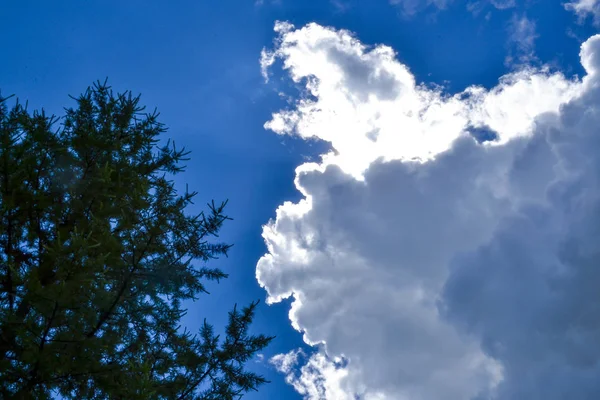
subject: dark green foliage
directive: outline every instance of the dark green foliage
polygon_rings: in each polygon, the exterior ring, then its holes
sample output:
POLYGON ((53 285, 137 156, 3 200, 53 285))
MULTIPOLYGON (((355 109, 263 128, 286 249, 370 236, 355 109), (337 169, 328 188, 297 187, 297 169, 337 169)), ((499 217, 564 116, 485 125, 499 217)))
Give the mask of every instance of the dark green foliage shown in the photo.
POLYGON ((155 114, 144 114, 138 98, 128 93, 115 96, 107 86, 99 83, 80 96, 61 121, 38 112, 31 114, 17 103, 10 111, 4 98, 0 103, 0 398, 52 398, 53 393, 72 399, 234 399, 265 382, 264 378, 243 369, 248 360, 270 342, 271 338, 247 333, 257 303, 241 310, 232 309, 224 340, 219 338, 206 322, 197 336, 181 330, 182 300, 194 299, 205 290, 202 282, 227 277, 221 270, 197 266, 226 253, 230 246, 211 242, 227 218, 223 213, 224 205, 210 204, 207 214, 189 215, 184 211, 196 193, 177 194, 168 176, 180 172, 187 153, 169 144, 158 148, 158 136, 165 131, 155 114))

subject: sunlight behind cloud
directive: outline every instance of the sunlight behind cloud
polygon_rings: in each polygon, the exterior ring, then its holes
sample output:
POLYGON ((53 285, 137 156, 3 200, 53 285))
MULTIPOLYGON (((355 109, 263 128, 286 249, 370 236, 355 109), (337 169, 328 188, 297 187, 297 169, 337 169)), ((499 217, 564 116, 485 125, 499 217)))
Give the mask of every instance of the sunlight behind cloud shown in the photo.
POLYGON ((499 144, 518 135, 527 135, 536 116, 546 111, 557 111, 559 105, 574 94, 576 87, 559 74, 549 74, 547 70, 525 69, 502 78, 499 85, 488 92, 481 88, 471 87, 460 93, 451 96, 436 88, 430 88, 416 82, 408 67, 398 62, 392 49, 383 45, 369 47, 361 43, 348 31, 330 29, 313 23, 295 31, 288 23, 277 23, 275 28, 281 35, 277 40, 277 47, 271 51, 263 51, 261 61, 264 76, 268 77, 268 68, 278 57, 294 81, 304 83, 307 90, 292 110, 281 110, 264 127, 280 134, 295 134, 305 138, 317 138, 331 143, 336 153, 325 155, 325 164, 335 164, 355 176, 359 176, 370 163, 381 157, 386 160, 427 160, 444 151, 470 126, 487 126, 499 133, 499 144), (510 116, 506 111, 508 106, 511 110, 510 116))
POLYGON ((551 360, 536 357, 545 351, 566 366, 560 371, 582 385, 576 398, 587 399, 586 394, 600 395, 600 387, 587 379, 600 355, 582 363, 571 340, 583 340, 582 346, 596 346, 591 325, 573 321, 568 307, 581 307, 591 312, 600 302, 599 294, 589 294, 589 304, 581 305, 577 289, 592 272, 580 269, 580 257, 595 258, 593 246, 584 251, 568 244, 590 229, 584 221, 597 219, 592 200, 600 197, 596 169, 584 166, 600 164, 595 152, 595 132, 599 124, 596 70, 600 67, 599 37, 592 38, 582 46, 581 60, 589 75, 582 80, 570 80, 545 68, 524 68, 501 78, 495 88, 470 87, 455 95, 416 82, 408 67, 397 61, 394 51, 386 46, 366 46, 349 32, 311 24, 298 29, 287 23, 276 23, 277 38, 273 49, 263 51, 261 65, 266 78, 275 61, 280 59, 287 74, 305 90, 291 108, 275 113, 265 127, 277 133, 328 141, 334 151, 323 155, 322 163, 306 163, 296 170, 296 187, 306 197, 298 203, 285 202, 262 231, 269 252, 259 260, 255 274, 271 303, 294 297, 289 316, 292 326, 303 333, 306 344, 321 346, 319 352, 300 363, 297 351, 275 357, 272 361, 305 399, 366 399, 455 400, 495 398, 566 399, 551 360), (522 327, 520 310, 539 319, 541 342, 522 327), (518 358, 532 340, 540 347, 535 359, 518 358), (471 135, 479 128, 494 132, 493 140, 481 141, 471 135), (557 286, 564 302, 543 302, 557 286), (554 321, 553 310, 543 310, 544 304, 554 307, 564 320, 554 321), (513 289, 522 306, 507 298, 513 289), (554 383, 546 388, 534 383, 549 379, 554 383), (573 214, 574 201, 584 204, 573 214), (485 276, 498 276, 492 285, 485 276))

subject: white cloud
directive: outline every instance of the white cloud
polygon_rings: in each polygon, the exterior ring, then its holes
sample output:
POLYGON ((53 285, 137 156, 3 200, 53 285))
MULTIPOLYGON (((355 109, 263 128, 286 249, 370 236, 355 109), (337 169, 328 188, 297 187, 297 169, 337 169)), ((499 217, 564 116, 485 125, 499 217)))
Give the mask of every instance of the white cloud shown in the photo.
POLYGON ((390 0, 390 4, 400 6, 406 14, 413 14, 420 9, 432 5, 436 6, 438 8, 442 9, 446 8, 448 4, 452 2, 452 0, 390 0))
POLYGON ((477 15, 483 11, 488 5, 490 5, 499 10, 505 10, 510 9, 516 7, 516 0, 476 0, 472 1, 469 1, 466 6, 467 10, 475 15, 477 15))
POLYGON ((516 0, 489 0, 491 5, 499 9, 507 9, 512 8, 516 6, 516 0))
POLYGON ((342 382, 347 375, 346 371, 339 366, 344 362, 340 359, 332 360, 326 356, 318 353, 311 357, 306 359, 306 354, 301 349, 284 354, 280 354, 273 357, 270 361, 276 368, 280 372, 286 375, 286 382, 294 387, 297 392, 307 398, 314 399, 332 399, 345 400, 348 395, 347 391, 342 387, 342 382), (300 361, 300 357, 307 360, 297 372, 297 367, 300 361))
POLYGON ((454 0, 389 0, 390 4, 399 6, 403 12, 407 15, 411 15, 429 6, 434 6, 440 9, 444 9, 454 0))
POLYGON ((386 46, 368 47, 361 43, 347 31, 327 29, 315 24, 296 30, 287 23, 277 23, 275 30, 281 34, 274 51, 263 51, 261 63, 266 69, 278 58, 283 60, 284 67, 295 82, 304 82, 307 91, 293 110, 285 110, 275 114, 265 126, 280 134, 294 133, 304 138, 316 138, 330 142, 338 153, 326 155, 325 164, 335 163, 347 172, 358 175, 375 159, 382 157, 386 160, 401 159, 427 159, 447 149, 467 125, 486 126, 500 133, 502 143, 511 138, 529 132, 534 117, 545 111, 556 110, 562 101, 572 96, 573 88, 560 74, 550 75, 545 71, 525 69, 503 77, 500 84, 490 92, 478 87, 471 87, 453 97, 416 83, 408 67, 398 62, 392 49, 386 46), (505 111, 510 106, 513 110, 510 116, 505 111))
MULTIPOLYGON (((266 4, 265 0, 255 0, 254 4, 256 7, 260 7, 265 5, 266 4)), ((281 0, 268 0, 268 2, 267 3, 271 5, 279 5, 281 4, 281 0)))
POLYGON ((581 22, 589 16, 593 17, 595 23, 600 23, 600 0, 576 0, 564 4, 565 8, 566 9, 575 13, 579 18, 581 22))
POLYGON ((494 395, 501 399, 600 399, 596 367, 600 361, 599 330, 600 291, 593 291, 597 261, 600 187, 597 129, 600 124, 600 94, 598 90, 600 63, 600 36, 589 40, 582 48, 582 63, 589 74, 581 81, 571 81, 542 69, 525 68, 502 78, 492 91, 474 86, 453 96, 418 84, 407 67, 398 62, 392 49, 384 46, 366 47, 348 32, 311 24, 300 29, 278 23, 279 37, 275 49, 263 53, 264 66, 279 58, 292 79, 307 89, 293 108, 276 113, 266 127, 278 133, 328 141, 333 149, 319 164, 309 163, 297 168, 296 185, 306 199, 278 207, 276 219, 265 226, 263 234, 269 252, 258 262, 256 274, 271 303, 293 296, 290 321, 303 334, 306 342, 321 349, 303 362, 296 351, 272 360, 294 387, 308 399, 373 399, 392 400, 482 399, 494 395), (484 131, 498 136, 495 142, 479 144, 469 135, 484 131))
POLYGON ((352 9, 353 5, 350 1, 346 0, 329 0, 330 3, 337 12, 341 12, 342 13, 348 11, 351 7, 352 9))
POLYGON ((508 29, 509 34, 508 39, 509 45, 511 47, 511 52, 506 59, 506 63, 510 65, 521 64, 529 64, 536 59, 535 54, 535 41, 538 37, 535 21, 528 18, 524 15, 518 17, 515 13, 510 21, 508 29))
MULTIPOLYGON (((433 6, 439 9, 443 10, 449 7, 455 0, 389 0, 390 4, 398 6, 404 14, 410 16, 431 6, 433 6)), ((488 5, 490 5, 497 9, 502 10, 513 8, 516 6, 516 0, 475 0, 467 3, 466 6, 467 10, 475 14, 477 14, 488 5)))

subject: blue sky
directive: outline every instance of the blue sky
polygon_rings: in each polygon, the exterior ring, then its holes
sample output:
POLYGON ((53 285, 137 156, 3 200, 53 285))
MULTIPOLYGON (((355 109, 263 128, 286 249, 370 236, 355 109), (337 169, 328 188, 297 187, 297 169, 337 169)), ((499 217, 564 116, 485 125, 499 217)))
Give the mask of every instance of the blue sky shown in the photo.
MULTIPOLYGON (((169 130, 167 135, 193 152, 186 173, 177 178, 199 192, 199 200, 229 199, 229 213, 234 219, 224 227, 222 238, 235 244, 230 257, 214 263, 232 275, 191 308, 186 323, 193 328, 205 317, 219 327, 233 304, 286 296, 287 291, 305 296, 295 320, 313 342, 325 342, 328 348, 319 351, 327 362, 343 355, 351 366, 345 371, 361 388, 351 388, 323 365, 312 367, 332 385, 319 389, 326 399, 342 399, 350 393, 392 400, 401 393, 425 400, 436 397, 419 386, 438 386, 432 381, 388 368, 379 380, 359 370, 375 366, 366 354, 385 355, 378 345, 401 333, 359 334, 355 339, 370 345, 350 347, 352 326, 344 313, 362 316, 356 308, 342 306, 350 288, 334 285, 346 274, 328 276, 319 270, 335 271, 320 261, 303 261, 314 274, 286 273, 288 266, 298 262, 287 249, 270 251, 275 258, 262 264, 264 290, 254 279, 258 260, 268 251, 261 235, 263 224, 276 217, 275 210, 286 201, 297 202, 304 197, 294 186, 295 168, 326 153, 331 146, 348 159, 332 160, 332 169, 308 172, 301 185, 314 196, 313 212, 304 220, 291 216, 291 209, 283 210, 269 240, 274 244, 277 237, 294 243, 294 232, 285 230, 286 220, 311 237, 321 229, 331 234, 322 240, 342 252, 352 253, 334 240, 338 231, 349 235, 361 226, 357 213, 368 215, 367 203, 394 212, 416 199, 390 188, 401 183, 449 199, 461 184, 447 188, 453 177, 485 181, 505 155, 525 139, 535 116, 559 111, 559 103, 573 102, 572 108, 585 107, 576 101, 587 90, 580 78, 586 74, 580 60, 580 45, 597 31, 593 14, 598 8, 566 10, 561 0, 476 1, 298 0, 164 2, 131 0, 125 1, 0 2, 2 53, 0 88, 3 95, 15 94, 33 107, 60 114, 63 107, 72 104, 67 95, 79 93, 95 80, 108 78, 113 88, 141 93, 143 104, 157 108, 169 130), (506 98, 487 96, 499 111, 466 118, 475 133, 490 128, 505 141, 480 164, 455 165, 453 156, 477 159, 462 143, 434 146, 440 161, 423 164, 431 183, 410 182, 402 163, 418 154, 375 148, 372 159, 356 151, 356 146, 336 131, 347 129, 343 124, 315 125, 310 115, 299 112, 298 98, 325 100, 328 88, 307 95, 307 77, 294 82, 289 74, 307 69, 325 85, 329 76, 306 61, 307 53, 294 58, 291 52, 310 39, 307 31, 293 31, 311 23, 331 29, 312 31, 317 36, 347 30, 364 45, 387 45, 396 52, 395 64, 406 66, 417 83, 440 88, 447 97, 476 84, 486 89, 499 88, 499 78, 514 71, 530 71, 512 80, 516 92, 506 98), (262 126, 283 108, 307 123, 304 134, 288 123, 291 135, 278 135, 262 126), (518 91, 518 82, 533 82, 531 68, 544 68, 536 94, 518 91), (261 74, 260 57, 264 47, 278 60, 269 70, 268 84, 261 74), (542 96, 525 117, 510 107, 522 98, 542 96), (330 287, 328 296, 314 298, 320 291, 306 283, 320 280, 330 287), (375 160, 380 156, 401 164, 392 172, 375 160), (277 20, 294 24, 279 36, 273 29, 277 20), (456 175, 445 177, 436 175, 441 167, 456 168, 456 175), (462 176, 460 171, 483 170, 482 177, 462 176), (287 47, 278 44, 294 32, 299 32, 287 47), (375 192, 365 194, 357 182, 363 182, 375 192), (329 228, 318 225, 317 220, 332 222, 329 228), (338 333, 332 325, 338 324, 346 330, 338 333), (281 69, 281 61, 288 62, 288 69, 281 69), (492 117, 507 114, 506 121, 492 117), (281 274, 269 272, 266 264, 281 274), (320 130, 332 129, 331 136, 320 130)), ((457 353, 486 358, 485 368, 496 369, 512 360, 490 350, 488 327, 496 326, 474 310, 461 306, 481 301, 502 317, 502 310, 492 304, 498 293, 480 293, 480 297, 459 296, 462 289, 477 293, 473 263, 503 249, 503 236, 491 227, 511 225, 504 206, 499 205, 487 227, 465 233, 466 237, 484 235, 492 249, 462 243, 448 251, 453 257, 426 259, 420 271, 437 262, 447 264, 452 273, 435 294, 449 306, 446 325, 480 339, 454 346, 457 353)), ((278 337, 265 353, 265 360, 301 347, 309 355, 317 348, 308 346, 289 322, 290 299, 277 304, 261 305, 254 328, 278 337)), ((283 380, 286 369, 263 362, 252 366, 273 381, 247 399, 302 399, 301 395, 283 380)), ((515 210, 532 199, 533 182, 545 182, 543 161, 531 161, 532 167, 509 173, 522 188, 509 196, 515 210)), ((466 393, 473 397, 488 386, 489 377, 472 377, 466 371, 451 388, 437 385, 458 398, 466 393)), ((367 267, 384 263, 375 254, 392 256, 394 245, 372 243, 361 241, 352 260, 362 260, 367 267)), ((513 378, 519 370, 504 367, 504 385, 500 383, 499 396, 528 394, 532 398, 549 398, 513 378)), ((351 62, 333 61, 333 53, 326 53, 328 62, 348 74, 337 89, 359 100, 362 89, 376 97, 383 94, 351 86, 351 62)), ((600 390, 571 369, 563 374, 564 386, 578 384, 587 390, 579 398, 589 398, 600 390)), ((408 222, 427 227, 426 216, 436 212, 409 208, 406 215, 423 215, 423 220, 399 219, 394 227, 380 226, 398 233, 408 222)), ((476 209, 490 199, 464 190, 455 200, 476 209)), ((587 231, 564 216, 558 232, 587 231)), ((425 228, 412 248, 433 244, 432 235, 425 228)), ((389 68, 376 56, 361 65, 365 68, 389 68)), ((517 341, 510 333, 496 341, 506 346, 528 337, 523 332, 517 341)), ((388 349, 388 357, 412 357, 404 349, 388 349)), ((554 376, 544 366, 536 366, 539 379, 554 376)), ((539 160, 521 149, 515 159, 539 160)), ((319 107, 341 113, 345 110, 324 102, 319 107)), ((352 103, 357 115, 372 106, 352 103)), ((317 53, 340 36, 309 50, 317 53)), ((507 323, 517 324, 518 319, 506 311, 507 323)), ((403 262, 420 266, 417 255, 403 262)), ((441 235, 440 249, 453 241, 441 235)), ((411 325, 405 321, 397 321, 390 329, 411 325)), ((384 296, 380 301, 389 306, 396 300, 384 296)), ((316 254, 319 246, 308 243, 306 248, 316 254)), ((498 285, 510 278, 498 272, 498 285)), ((540 237, 542 228, 532 227, 533 236, 540 237)), ((452 361, 452 356, 435 362, 436 366, 452 361)), ((385 137, 388 126, 375 126, 385 137)), ((447 226, 469 222, 452 219, 447 226)), ((391 313, 410 311, 383 307, 391 313)), ((400 277, 401 265, 390 273, 400 277)), ((442 252, 434 245, 428 252, 442 252)), ((585 219, 585 209, 576 221, 585 219)))

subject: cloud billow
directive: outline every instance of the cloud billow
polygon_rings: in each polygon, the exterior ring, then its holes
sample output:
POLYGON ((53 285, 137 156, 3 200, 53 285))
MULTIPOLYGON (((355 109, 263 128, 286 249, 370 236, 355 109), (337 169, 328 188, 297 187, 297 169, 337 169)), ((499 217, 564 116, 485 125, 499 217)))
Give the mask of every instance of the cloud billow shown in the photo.
POLYGON ((398 62, 392 49, 384 46, 366 46, 348 32, 311 24, 299 29, 279 22, 275 49, 263 51, 262 64, 265 75, 277 58, 294 81, 303 82, 306 91, 291 109, 278 111, 265 126, 277 133, 324 140, 334 149, 318 162, 298 166, 295 185, 305 198, 298 203, 287 202, 278 208, 276 218, 265 225, 263 235, 269 251, 257 264, 256 276, 272 303, 293 296, 290 321, 308 343, 321 349, 311 357, 300 357, 296 350, 274 357, 273 363, 306 399, 428 400, 600 398, 600 385, 597 380, 600 357, 600 293, 593 284, 599 281, 600 190, 598 150, 600 37, 593 37, 582 46, 581 58, 588 75, 577 81, 543 69, 524 68, 502 78, 494 89, 471 87, 453 96, 417 83, 407 67, 398 62), (478 140, 476 133, 493 133, 493 140, 478 140))

